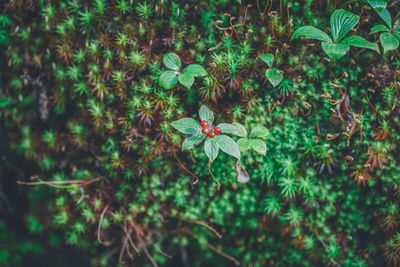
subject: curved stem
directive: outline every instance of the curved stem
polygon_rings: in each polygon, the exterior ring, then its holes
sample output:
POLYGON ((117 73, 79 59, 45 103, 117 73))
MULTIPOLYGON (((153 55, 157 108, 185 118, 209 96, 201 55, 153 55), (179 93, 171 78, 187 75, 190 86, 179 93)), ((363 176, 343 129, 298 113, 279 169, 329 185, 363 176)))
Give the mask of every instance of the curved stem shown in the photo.
POLYGON ((211 170, 211 162, 209 159, 208 169, 213 179, 217 184, 217 190, 220 190, 221 185, 219 181, 215 178, 211 170))

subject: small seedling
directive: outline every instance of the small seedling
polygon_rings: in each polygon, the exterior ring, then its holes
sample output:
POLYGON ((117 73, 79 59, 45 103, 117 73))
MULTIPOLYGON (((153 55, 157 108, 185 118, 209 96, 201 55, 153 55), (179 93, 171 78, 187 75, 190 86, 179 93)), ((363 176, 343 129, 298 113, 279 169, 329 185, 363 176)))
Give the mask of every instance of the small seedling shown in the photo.
POLYGON ((263 54, 259 56, 268 66, 269 68, 266 70, 265 75, 266 77, 275 88, 283 79, 283 76, 282 71, 276 68, 272 68, 274 61, 274 55, 269 53, 270 54, 263 54))
POLYGON ((261 139, 266 137, 269 133, 268 129, 263 126, 259 125, 254 128, 251 132, 249 136, 246 135, 238 140, 238 144, 241 152, 251 149, 255 150, 258 154, 266 155, 267 150, 266 143, 261 139))

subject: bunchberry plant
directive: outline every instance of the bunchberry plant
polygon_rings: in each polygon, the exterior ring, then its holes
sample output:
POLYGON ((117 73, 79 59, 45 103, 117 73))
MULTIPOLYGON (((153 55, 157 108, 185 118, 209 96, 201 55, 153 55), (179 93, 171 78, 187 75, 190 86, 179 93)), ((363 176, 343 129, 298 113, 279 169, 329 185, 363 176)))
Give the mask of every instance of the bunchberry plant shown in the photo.
POLYGON ((163 60, 164 66, 171 70, 164 71, 160 76, 159 80, 160 84, 166 89, 170 89, 176 86, 178 81, 184 86, 189 89, 190 89, 194 81, 194 77, 201 77, 207 75, 207 71, 201 65, 197 64, 191 64, 187 66, 181 71, 182 65, 179 56, 174 53, 168 53, 164 55, 163 60))
POLYGON ((274 86, 272 87, 276 87, 283 79, 283 76, 282 71, 276 68, 272 68, 273 64, 275 59, 273 54, 267 53, 269 54, 263 54, 258 56, 268 65, 266 66, 270 67, 265 71, 265 75, 268 80, 274 86))
POLYGON ((340 58, 347 54, 351 46, 370 49, 374 50, 379 53, 379 49, 377 44, 366 40, 366 39, 360 36, 356 35, 344 38, 349 31, 356 26, 359 21, 359 16, 342 9, 338 9, 333 12, 330 19, 332 38, 326 33, 312 26, 304 26, 296 30, 292 36, 291 40, 304 36, 306 38, 320 40, 322 41, 322 48, 327 55, 331 58, 339 59, 340 58))
POLYGON ((233 134, 239 136, 243 136, 245 129, 235 124, 221 123, 216 126, 213 125, 214 119, 214 115, 212 111, 203 104, 199 111, 200 122, 190 118, 183 118, 171 123, 172 126, 180 132, 184 134, 189 134, 190 136, 185 139, 182 145, 182 150, 189 150, 200 144, 204 139, 204 150, 211 163, 217 158, 220 149, 224 152, 240 160, 240 152, 238 144, 230 137, 225 134, 233 134))
POLYGON ((396 20, 400 14, 399 12, 394 19, 394 23, 392 25, 392 18, 390 13, 387 8, 387 0, 368 0, 369 3, 378 14, 381 18, 386 24, 386 25, 381 24, 375 25, 371 28, 370 34, 381 32, 379 39, 385 53, 389 51, 395 50, 399 47, 400 35, 400 19, 396 20))

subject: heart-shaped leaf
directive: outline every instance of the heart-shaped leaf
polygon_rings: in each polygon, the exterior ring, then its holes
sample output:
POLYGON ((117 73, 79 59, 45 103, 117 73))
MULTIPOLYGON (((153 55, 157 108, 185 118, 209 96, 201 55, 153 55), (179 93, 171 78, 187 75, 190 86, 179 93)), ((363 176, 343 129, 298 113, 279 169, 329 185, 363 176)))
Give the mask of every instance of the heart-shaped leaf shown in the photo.
POLYGON ((233 134, 240 137, 245 137, 247 136, 247 132, 245 128, 242 124, 238 123, 234 123, 230 124, 226 123, 222 123, 216 126, 220 128, 221 128, 223 134, 224 133, 233 134))
POLYGON ((159 81, 160 85, 166 89, 170 89, 177 85, 177 81, 178 83, 177 72, 175 71, 170 70, 163 72, 160 76, 159 81))
POLYGON ((279 70, 275 68, 271 69, 267 69, 265 74, 266 74, 267 79, 270 81, 274 88, 275 87, 283 80, 283 74, 279 72, 279 70))
POLYGON ((200 134, 202 130, 202 128, 199 122, 191 118, 184 118, 180 119, 171 123, 171 124, 174 128, 182 133, 187 134, 200 134))
POLYGON ((179 70, 181 66, 181 61, 179 57, 179 56, 174 53, 168 53, 163 56, 163 62, 165 66, 166 67, 173 70, 178 71, 180 71, 179 70))
POLYGON ((342 57, 349 51, 350 47, 349 45, 345 44, 339 44, 324 42, 322 42, 322 47, 324 51, 330 58, 334 58, 338 59, 342 57))
POLYGON ((246 151, 250 149, 251 147, 251 140, 247 138, 240 138, 237 143, 238 143, 238 144, 240 151, 246 151))
POLYGON ((189 75, 196 76, 203 76, 207 75, 207 71, 201 65, 197 64, 191 64, 184 68, 184 73, 191 74, 189 75))
POLYGON ((389 30, 385 25, 381 24, 377 25, 376 25, 371 28, 370 34, 373 34, 379 32, 386 31, 384 32, 389 32, 389 30))
POLYGON ((266 143, 260 139, 252 139, 251 142, 251 146, 254 150, 260 154, 265 155, 266 155, 267 150, 266 143))
POLYGON ((216 141, 216 140, 209 138, 208 137, 205 141, 204 145, 204 149, 207 156, 212 163, 217 157, 219 152, 219 147, 216 141))
POLYGON ((312 26, 304 26, 296 30, 292 36, 291 40, 293 40, 301 36, 303 36, 309 39, 314 39, 328 42, 332 42, 332 41, 328 34, 312 26))
POLYGON ((202 142, 206 136, 206 135, 203 134, 202 133, 198 134, 195 134, 185 139, 182 145, 182 151, 191 149, 196 145, 202 142))
POLYGON ((200 108, 199 113, 200 118, 202 121, 204 120, 208 121, 209 125, 213 125, 212 124, 214 120, 214 115, 212 111, 204 105, 200 108))
POLYGON ((231 138, 229 136, 225 135, 216 135, 214 139, 217 143, 220 149, 224 152, 238 159, 240 159, 240 152, 238 144, 231 138))
POLYGON ((385 32, 380 35, 380 40, 381 44, 384 49, 384 53, 386 53, 388 51, 394 50, 398 48, 399 46, 399 39, 395 36, 389 33, 385 32))
POLYGON ((330 19, 331 29, 333 40, 334 41, 339 41, 357 24, 359 20, 359 16, 356 15, 352 13, 342 9, 338 9, 333 12, 330 19))
POLYGON ((259 55, 259 59, 260 58, 266 63, 268 67, 272 67, 272 66, 274 62, 274 55, 270 53, 266 54, 259 55))
POLYGON ((179 82, 187 88, 190 89, 194 81, 194 76, 191 75, 186 73, 180 73, 178 77, 179 82))
POLYGON ((380 54, 379 47, 375 42, 370 42, 360 36, 351 36, 344 39, 339 43, 342 44, 346 44, 357 47, 370 49, 374 50, 380 54))
POLYGON ((250 135, 251 137, 262 138, 266 137, 269 133, 269 130, 265 127, 261 125, 256 126, 251 132, 250 135))

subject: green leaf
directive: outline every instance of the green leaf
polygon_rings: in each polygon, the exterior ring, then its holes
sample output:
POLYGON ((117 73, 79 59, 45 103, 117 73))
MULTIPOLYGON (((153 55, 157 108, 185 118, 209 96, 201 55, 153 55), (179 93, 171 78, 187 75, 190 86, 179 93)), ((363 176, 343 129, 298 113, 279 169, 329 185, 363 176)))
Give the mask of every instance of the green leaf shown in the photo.
POLYGON ((245 137, 247 136, 247 132, 245 128, 242 124, 238 123, 234 123, 230 124, 226 123, 222 123, 216 126, 220 128, 221 128, 223 134, 224 133, 233 134, 240 137, 245 137))
POLYGON ((370 49, 374 50, 380 54, 379 46, 374 42, 370 42, 360 36, 351 36, 344 39, 339 43, 342 44, 346 44, 357 47, 370 49))
POLYGON ((211 163, 217 158, 219 151, 219 147, 216 141, 216 140, 209 138, 208 137, 205 141, 204 145, 204 149, 207 156, 210 159, 211 163))
POLYGON ((338 59, 342 57, 349 51, 350 47, 349 45, 345 44, 339 44, 324 42, 322 42, 322 47, 324 51, 330 58, 334 58, 338 59))
POLYGON ((301 36, 303 36, 309 39, 315 39, 328 42, 332 42, 332 41, 328 34, 312 26, 304 26, 296 30, 292 36, 291 40, 293 40, 301 36))
POLYGON ((339 41, 357 24, 359 20, 359 16, 356 15, 352 13, 342 9, 338 9, 333 12, 330 19, 331 29, 333 40, 334 41, 339 41))
POLYGON ((177 76, 178 72, 170 70, 167 71, 163 72, 160 76, 159 81, 160 85, 166 89, 170 89, 177 85, 178 80, 177 76))
POLYGON ((191 75, 186 73, 180 73, 178 77, 179 82, 187 88, 190 89, 194 81, 194 76, 191 75))
POLYGON ((274 55, 270 53, 266 54, 259 55, 259 59, 260 58, 266 63, 268 67, 272 67, 272 66, 274 62, 274 55))
POLYGON ((205 139, 206 135, 205 135, 201 133, 200 134, 196 134, 189 137, 185 139, 182 145, 182 151, 191 149, 196 145, 200 143, 205 139))
POLYGON ((174 128, 182 133, 187 134, 197 134, 201 133, 202 129, 202 128, 199 122, 191 118, 183 118, 181 119, 180 119, 171 123, 171 124, 174 128))
POLYGON ((267 69, 265 74, 268 80, 270 81, 273 86, 274 87, 275 87, 281 82, 283 78, 283 74, 277 71, 279 71, 279 70, 275 68, 271 69, 267 69))
POLYGON ((269 130, 265 127, 261 125, 256 126, 251 132, 250 135, 252 137, 263 138, 267 136, 268 136, 269 132, 269 130))
POLYGON ((166 53, 163 58, 163 62, 165 66, 166 67, 173 70, 179 71, 179 70, 181 66, 181 61, 179 57, 179 56, 174 53, 166 53))
POLYGON ((374 10, 378 13, 382 12, 387 6, 387 1, 385 0, 367 0, 368 2, 374 10))
POLYGON ((186 67, 185 66, 184 73, 185 73, 189 74, 193 76, 203 76, 207 75, 207 71, 201 65, 197 64, 191 64, 186 67))
POLYGON ((373 34, 379 32, 385 31, 389 32, 389 30, 385 25, 381 24, 377 25, 376 25, 371 28, 370 34, 373 34))
POLYGON ((384 49, 384 53, 386 53, 388 51, 394 50, 398 48, 399 46, 399 39, 395 36, 389 33, 385 32, 380 35, 380 40, 381 44, 384 49))
POLYGON ((266 155, 267 150, 266 143, 260 139, 255 139, 251 140, 251 146, 254 150, 260 154, 265 155, 266 155))
POLYGON ((240 151, 246 151, 250 149, 251 147, 251 140, 247 138, 241 138, 237 141, 240 151))
POLYGON ((386 9, 385 9, 381 12, 377 14, 383 19, 390 29, 392 29, 392 21, 391 16, 388 10, 386 9))
POLYGON ((209 125, 213 125, 212 124, 214 120, 214 116, 213 112, 209 109, 204 105, 200 108, 199 113, 200 118, 202 121, 204 120, 208 121, 209 125))
POLYGON ((224 152, 238 159, 240 159, 240 152, 238 144, 231 138, 229 136, 225 135, 216 135, 214 139, 217 143, 220 149, 224 152))
POLYGON ((9 98, 1 99, 0 100, 0 108, 3 108, 12 104, 12 99, 10 96, 9 98))

